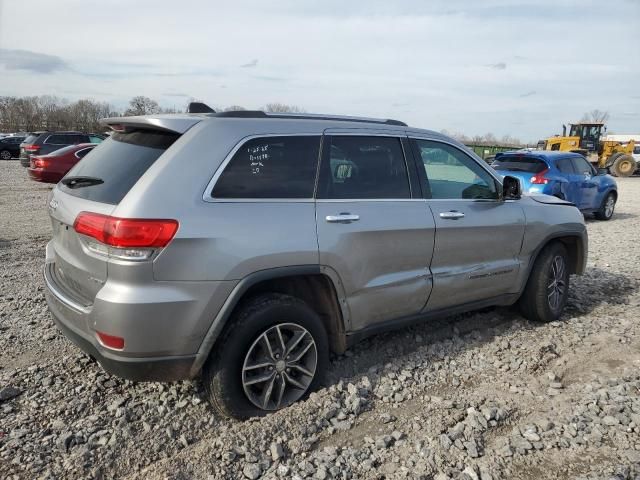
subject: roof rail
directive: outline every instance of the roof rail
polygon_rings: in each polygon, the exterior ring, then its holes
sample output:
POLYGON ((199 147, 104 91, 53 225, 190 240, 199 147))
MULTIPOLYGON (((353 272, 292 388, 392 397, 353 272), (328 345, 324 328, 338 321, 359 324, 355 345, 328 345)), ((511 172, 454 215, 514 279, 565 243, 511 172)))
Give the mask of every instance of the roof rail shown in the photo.
POLYGON ((401 121, 392 119, 382 119, 362 117, 357 117, 336 115, 296 113, 276 113, 260 111, 241 110, 229 111, 210 114, 214 117, 239 118, 256 118, 254 119, 265 118, 293 119, 310 120, 324 120, 382 124, 400 126, 407 126, 407 124, 401 121))

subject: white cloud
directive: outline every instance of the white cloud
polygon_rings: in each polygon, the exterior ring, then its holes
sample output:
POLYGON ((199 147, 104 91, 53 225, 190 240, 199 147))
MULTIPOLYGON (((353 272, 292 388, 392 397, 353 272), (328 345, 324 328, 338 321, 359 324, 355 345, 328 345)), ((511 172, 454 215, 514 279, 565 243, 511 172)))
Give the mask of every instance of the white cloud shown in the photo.
POLYGON ((400 118, 415 126, 462 131, 470 135, 492 131, 497 135, 512 134, 529 141, 556 132, 561 123, 579 118, 585 111, 597 108, 611 112, 610 130, 621 131, 640 130, 636 116, 626 114, 639 110, 640 65, 634 61, 640 41, 640 29, 620 27, 620 18, 640 18, 640 4, 635 0, 541 0, 531 3, 497 0, 400 1, 355 1, 327 0, 311 4, 294 0, 219 2, 183 0, 178 7, 168 0, 113 0, 109 2, 31 0, 27 2, 5 2, 0 27, 2 48, 58 57, 68 67, 46 75, 20 70, 0 69, 0 94, 28 95, 48 93, 71 97, 92 96, 121 106, 133 95, 146 94, 170 105, 183 101, 170 92, 184 92, 215 105, 243 105, 252 109, 273 101, 296 104, 310 111, 400 118), (33 24, 8 20, 29 17, 34 10, 49 21, 33 24))

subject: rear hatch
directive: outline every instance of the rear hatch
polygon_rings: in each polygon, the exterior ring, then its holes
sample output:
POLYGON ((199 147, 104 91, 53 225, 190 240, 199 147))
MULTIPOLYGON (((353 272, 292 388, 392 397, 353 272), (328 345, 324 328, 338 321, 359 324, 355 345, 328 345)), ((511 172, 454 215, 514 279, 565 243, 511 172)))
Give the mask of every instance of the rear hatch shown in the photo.
POLYGON ((28 135, 23 141, 20 145, 20 150, 19 157, 23 164, 27 163, 30 159, 31 154, 37 154, 39 147, 33 143, 38 139, 38 137, 42 134, 38 133, 34 133, 28 135))
POLYGON ((77 164, 52 191, 49 208, 52 223, 53 235, 48 254, 47 275, 59 290, 75 302, 85 307, 91 306, 97 294, 107 279, 108 263, 107 247, 94 238, 75 232, 74 223, 82 211, 109 216, 129 191, 149 168, 180 136, 179 132, 123 127, 121 131, 115 133, 92 151, 77 164))
POLYGON ((520 179, 525 190, 531 185, 533 177, 543 175, 548 169, 548 165, 543 160, 527 155, 499 155, 493 163, 492 166, 499 174, 504 176, 509 175, 520 179))

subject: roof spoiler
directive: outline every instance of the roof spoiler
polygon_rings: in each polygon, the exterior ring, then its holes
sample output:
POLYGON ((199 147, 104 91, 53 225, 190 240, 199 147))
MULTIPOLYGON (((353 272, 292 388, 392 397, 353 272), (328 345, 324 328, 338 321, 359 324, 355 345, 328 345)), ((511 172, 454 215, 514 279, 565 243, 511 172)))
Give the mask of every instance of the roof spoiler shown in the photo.
POLYGON ((190 102, 187 109, 187 113, 201 113, 199 114, 208 113, 216 113, 215 110, 210 107, 204 103, 202 102, 190 102))
POLYGON ((123 117, 116 117, 101 119, 100 124, 107 127, 116 132, 126 132, 139 129, 145 129, 167 131, 182 134, 196 124, 202 121, 202 117, 186 114, 168 114, 166 115, 156 115, 123 117))

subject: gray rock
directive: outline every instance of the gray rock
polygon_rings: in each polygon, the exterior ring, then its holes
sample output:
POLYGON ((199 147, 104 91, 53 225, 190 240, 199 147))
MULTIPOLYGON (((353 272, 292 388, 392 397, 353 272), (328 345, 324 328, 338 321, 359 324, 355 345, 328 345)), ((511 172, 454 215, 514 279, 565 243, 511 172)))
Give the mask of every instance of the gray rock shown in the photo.
POLYGON ((620 422, 617 418, 609 415, 603 418, 602 421, 603 424, 609 426, 614 426, 619 424, 620 422))
POLYGON ((284 457, 284 450, 281 444, 276 442, 275 442, 270 445, 270 451, 272 459, 274 462, 279 460, 284 457))
POLYGON ((261 466, 257 463, 247 463, 243 469, 243 474, 247 479, 252 480, 257 480, 260 476, 262 474, 262 470, 261 466))
POLYGON ((0 390, 0 402, 6 401, 16 397, 21 394, 21 390, 15 387, 11 386, 7 386, 1 389, 0 390))

